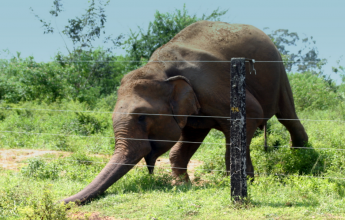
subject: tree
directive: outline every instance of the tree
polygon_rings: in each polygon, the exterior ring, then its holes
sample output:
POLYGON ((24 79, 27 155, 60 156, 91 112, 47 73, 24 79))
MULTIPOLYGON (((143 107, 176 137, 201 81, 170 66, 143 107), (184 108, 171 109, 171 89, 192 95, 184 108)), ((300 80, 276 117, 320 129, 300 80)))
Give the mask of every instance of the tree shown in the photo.
POLYGON ((337 62, 337 66, 339 67, 332 67, 332 71, 335 73, 340 73, 340 75, 342 79, 342 80, 345 84, 345 66, 341 66, 340 64, 340 60, 335 61, 337 62))
POLYGON ((322 66, 326 64, 327 60, 319 58, 315 40, 311 37, 307 37, 301 40, 299 36, 296 32, 290 32, 286 29, 279 29, 274 31, 270 34, 268 34, 272 41, 280 52, 284 61, 285 66, 288 72, 291 72, 293 68, 297 68, 297 72, 304 72, 308 71, 314 74, 319 75, 323 74, 322 70, 322 66), (298 46, 302 46, 297 53, 293 53, 289 51, 287 47, 292 46, 298 46))
POLYGON ((340 64, 340 60, 337 60, 337 67, 332 67, 332 71, 335 73, 340 75, 342 82, 338 87, 337 89, 343 101, 344 99, 345 101, 345 66, 341 66, 340 64))
POLYGON ((197 21, 202 20, 219 20, 220 17, 227 13, 227 10, 221 11, 220 12, 219 8, 215 10, 209 15, 203 14, 201 18, 199 18, 195 15, 189 15, 184 4, 182 11, 177 9, 176 9, 174 13, 167 13, 163 14, 158 11, 157 10, 154 16, 154 21, 149 23, 146 33, 140 26, 138 32, 133 32, 131 29, 129 38, 124 43, 128 53, 135 61, 139 61, 143 59, 148 60, 155 50, 169 41, 178 33, 183 29, 189 25, 197 21))
MULTIPOLYGON (((99 48, 95 48, 93 44, 95 40, 101 38, 101 35, 106 35, 104 30, 107 19, 105 12, 105 7, 109 4, 109 0, 104 3, 102 0, 90 0, 88 6, 83 14, 74 18, 68 19, 68 23, 61 33, 57 28, 59 34, 68 38, 73 44, 73 51, 69 50, 66 45, 69 55, 63 55, 59 51, 55 57, 55 61, 61 66, 59 68, 67 70, 73 67, 75 72, 68 71, 68 76, 62 76, 67 79, 68 84, 72 86, 75 94, 72 98, 91 104, 94 103, 97 98, 112 94, 116 91, 122 77, 128 69, 123 61, 127 59, 126 57, 116 56, 111 53, 113 47, 107 49, 99 48)), ((64 11, 63 7, 62 0, 53 0, 53 6, 49 12, 55 19, 64 11)), ((44 34, 50 34, 56 31, 50 22, 41 19, 37 14, 35 15, 42 24, 44 30, 44 34)), ((114 39, 111 35, 104 38, 104 43, 111 41, 115 47, 119 46, 123 36, 121 35, 114 39)))
MULTIPOLYGON (((80 16, 70 19, 68 19, 68 23, 60 34, 62 37, 61 33, 71 40, 74 46, 74 51, 79 50, 86 48, 92 49, 93 47, 92 43, 96 40, 100 38, 101 34, 105 34, 104 28, 107 17, 105 13, 105 7, 109 4, 109 0, 104 3, 102 0, 98 0, 98 5, 94 0, 90 0, 88 8, 84 11, 86 12, 80 16)), ((54 0, 52 8, 49 12, 53 17, 57 18, 62 11, 63 13, 63 7, 62 0, 54 0)), ((55 29, 51 24, 52 23, 41 19, 36 13, 35 16, 42 24, 44 30, 44 34, 54 33, 55 29)), ((111 35, 104 38, 105 43, 110 41, 116 46, 120 46, 120 40, 124 37, 121 35, 115 38, 114 39, 111 35)), ((33 13, 35 11, 31 8, 30 8, 33 13)), ((71 53, 69 49, 68 49, 66 44, 67 50, 71 53)), ((112 47, 107 50, 113 49, 112 47)))

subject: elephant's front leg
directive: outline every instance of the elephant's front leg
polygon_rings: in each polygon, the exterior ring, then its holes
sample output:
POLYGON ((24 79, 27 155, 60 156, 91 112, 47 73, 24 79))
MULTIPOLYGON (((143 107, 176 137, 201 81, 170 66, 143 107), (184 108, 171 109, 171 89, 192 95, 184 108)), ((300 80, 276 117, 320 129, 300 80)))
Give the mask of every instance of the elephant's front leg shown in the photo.
POLYGON ((187 182, 189 181, 189 177, 187 173, 187 166, 190 160, 190 159, 199 147, 204 139, 207 135, 211 129, 196 129, 189 127, 185 127, 182 132, 181 138, 180 138, 178 143, 174 145, 174 146, 171 150, 169 155, 172 169, 172 175, 177 178, 181 178, 183 180, 187 182), (186 143, 188 142, 200 142, 198 143, 186 143))

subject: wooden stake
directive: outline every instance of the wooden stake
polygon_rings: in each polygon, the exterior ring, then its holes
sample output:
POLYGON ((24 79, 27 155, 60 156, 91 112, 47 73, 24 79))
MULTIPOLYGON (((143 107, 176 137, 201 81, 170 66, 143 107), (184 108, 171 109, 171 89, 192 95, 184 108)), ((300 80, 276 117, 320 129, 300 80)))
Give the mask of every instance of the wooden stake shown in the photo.
POLYGON ((246 106, 245 73, 245 58, 231 58, 231 77, 230 106, 230 167, 231 189, 231 194, 232 198, 236 201, 241 201, 247 196, 246 169, 246 106))

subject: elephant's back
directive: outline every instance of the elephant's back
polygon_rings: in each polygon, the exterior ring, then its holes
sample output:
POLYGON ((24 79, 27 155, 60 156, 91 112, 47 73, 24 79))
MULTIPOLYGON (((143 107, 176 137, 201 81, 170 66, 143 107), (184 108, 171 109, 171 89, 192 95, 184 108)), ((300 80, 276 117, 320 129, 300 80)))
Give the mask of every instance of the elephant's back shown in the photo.
POLYGON ((222 22, 199 21, 185 28, 173 38, 165 45, 162 47, 173 47, 198 48, 196 49, 207 51, 221 60, 230 60, 232 57, 250 54, 254 54, 257 49, 264 47, 265 51, 270 50, 276 53, 276 49, 274 45, 266 34, 254 26, 243 24, 230 24, 222 22))
POLYGON ((183 75, 190 80, 198 96, 206 102, 210 102, 210 97, 219 97, 211 101, 216 103, 223 102, 224 106, 228 107, 229 98, 230 66, 228 62, 206 62, 209 61, 229 61, 235 57, 243 57, 253 59, 257 61, 275 61, 271 63, 262 62, 256 63, 255 67, 257 74, 249 73, 250 65, 246 64, 247 70, 246 78, 247 88, 258 100, 262 106, 267 117, 272 116, 275 112, 281 86, 287 80, 285 70, 283 64, 276 61, 281 61, 280 54, 270 39, 265 33, 253 26, 242 24, 230 24, 222 22, 199 21, 187 27, 179 33, 165 45, 155 51, 150 60, 156 60, 163 61, 168 77, 177 74, 183 75), (164 61, 179 61, 177 62, 168 62, 164 63, 164 61))

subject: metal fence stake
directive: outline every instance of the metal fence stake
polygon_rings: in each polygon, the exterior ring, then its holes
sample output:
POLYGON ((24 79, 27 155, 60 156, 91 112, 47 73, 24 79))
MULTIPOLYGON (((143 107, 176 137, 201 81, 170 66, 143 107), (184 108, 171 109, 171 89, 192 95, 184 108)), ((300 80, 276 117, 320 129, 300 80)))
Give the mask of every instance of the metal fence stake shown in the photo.
POLYGON ((231 197, 236 201, 241 201, 247 196, 246 167, 246 108, 245 75, 245 58, 231 58, 230 78, 231 82, 230 83, 230 167, 231 189, 231 197))

